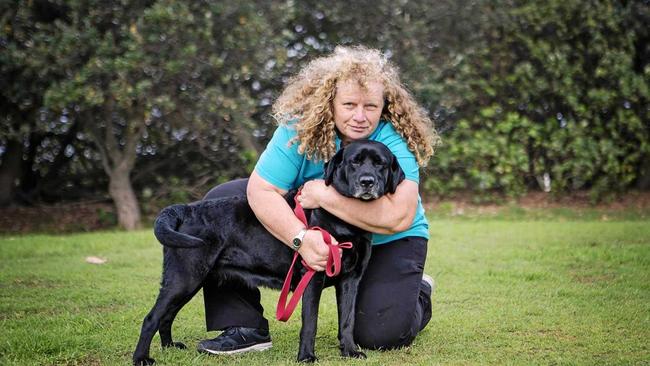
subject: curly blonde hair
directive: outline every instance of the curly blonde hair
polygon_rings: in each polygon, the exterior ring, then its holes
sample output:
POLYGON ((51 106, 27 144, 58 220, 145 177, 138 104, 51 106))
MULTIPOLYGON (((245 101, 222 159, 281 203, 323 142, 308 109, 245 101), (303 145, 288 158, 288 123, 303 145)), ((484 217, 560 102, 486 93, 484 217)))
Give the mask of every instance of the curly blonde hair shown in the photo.
POLYGON ((381 118, 391 122, 395 129, 405 140, 409 148, 414 154, 420 166, 425 166, 434 152, 434 148, 440 140, 428 115, 418 104, 399 79, 397 67, 392 64, 380 51, 360 46, 351 47, 337 46, 332 54, 313 60, 288 82, 287 86, 273 105, 273 115, 280 125, 296 121, 297 138, 290 143, 299 143, 299 151, 311 159, 328 161, 336 152, 335 139, 336 129, 334 119, 333 103, 338 83, 351 80, 357 81, 364 88, 370 80, 383 83, 385 102, 381 118))

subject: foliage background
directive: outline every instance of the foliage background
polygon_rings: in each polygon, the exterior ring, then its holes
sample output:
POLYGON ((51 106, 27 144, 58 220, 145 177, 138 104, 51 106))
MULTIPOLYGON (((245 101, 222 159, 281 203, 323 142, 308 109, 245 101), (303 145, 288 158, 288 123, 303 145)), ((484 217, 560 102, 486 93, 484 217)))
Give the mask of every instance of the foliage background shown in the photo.
POLYGON ((401 69, 404 81, 433 118, 444 141, 422 178, 422 194, 446 197, 468 192, 480 201, 544 190, 558 197, 575 192, 587 192, 596 200, 633 189, 650 188, 650 65, 650 1, 560 1, 534 2, 509 0, 411 1, 358 1, 353 10, 345 2, 298 1, 179 2, 170 0, 122 2, 32 0, 0 2, 0 119, 0 203, 17 205, 87 200, 112 200, 118 206, 148 213, 167 203, 199 199, 213 184, 248 175, 274 128, 268 109, 288 78, 310 59, 331 51, 337 44, 363 44, 383 50, 401 69))

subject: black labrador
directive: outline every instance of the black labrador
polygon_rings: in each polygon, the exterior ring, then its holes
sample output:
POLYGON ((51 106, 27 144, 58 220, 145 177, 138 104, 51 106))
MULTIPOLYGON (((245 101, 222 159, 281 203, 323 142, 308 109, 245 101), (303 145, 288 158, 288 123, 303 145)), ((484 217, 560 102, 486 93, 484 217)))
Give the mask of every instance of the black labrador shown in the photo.
MULTIPOLYGON (((154 306, 144 319, 138 343, 133 355, 133 365, 150 365, 155 362, 149 355, 151 341, 157 330, 160 334, 162 347, 186 348, 181 342, 173 342, 171 332, 172 324, 178 312, 201 288, 205 281, 236 283, 241 286, 281 288, 286 274, 292 262, 294 251, 276 239, 260 224, 248 204, 246 196, 193 202, 185 205, 174 205, 163 209, 155 222, 155 235, 163 246, 163 271, 160 291, 154 306)), ((302 300, 302 324, 298 357, 299 361, 312 362, 316 360, 314 348, 319 300, 324 287, 334 285, 336 290, 339 324, 338 336, 342 356, 364 358, 365 354, 359 350, 353 338, 354 316, 358 285, 370 257, 371 237, 369 233, 346 223, 322 209, 306 210, 310 226, 321 226, 340 242, 352 241, 353 248, 343 250, 340 276, 330 278, 318 271, 305 290, 302 300)), ((405 177, 395 157, 385 145, 372 141, 358 141, 350 144, 335 154, 325 168, 325 183, 332 186, 342 195, 363 200, 374 200, 387 193, 394 193, 398 185, 405 177)), ((292 281, 292 290, 306 271, 299 260, 292 281)), ((286 202, 293 208, 295 191, 286 194, 286 202)))

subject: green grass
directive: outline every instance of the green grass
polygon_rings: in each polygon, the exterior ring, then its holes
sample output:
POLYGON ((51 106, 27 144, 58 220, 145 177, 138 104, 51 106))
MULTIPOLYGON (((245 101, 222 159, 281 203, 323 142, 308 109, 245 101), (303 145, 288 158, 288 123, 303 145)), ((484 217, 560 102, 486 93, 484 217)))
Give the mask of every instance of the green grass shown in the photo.
MULTIPOLYGON (((389 352, 367 351, 368 360, 344 360, 339 357, 336 338, 336 314, 333 290, 328 289, 322 299, 316 350, 322 364, 335 365, 528 364, 650 364, 650 222, 640 218, 602 221, 600 217, 574 219, 565 215, 519 219, 520 211, 509 217, 484 219, 433 218, 426 271, 434 276, 438 284, 434 299, 432 320, 410 348, 389 352)), ((152 305, 157 293, 161 267, 161 248, 148 230, 134 233, 110 232, 60 236, 42 235, 0 237, 0 365, 128 365, 143 318, 152 305), (102 265, 86 264, 84 258, 91 255, 106 257, 109 263, 102 265)), ((190 349, 161 351, 158 335, 152 345, 152 355, 160 365, 209 365, 226 364, 259 365, 292 364, 297 352, 299 312, 287 323, 270 320, 274 346, 270 351, 233 357, 200 355, 194 349, 198 341, 216 334, 205 332, 202 296, 198 294, 180 313, 174 327, 175 340, 186 342, 190 349)), ((272 318, 278 291, 263 290, 263 303, 268 317, 272 318)))

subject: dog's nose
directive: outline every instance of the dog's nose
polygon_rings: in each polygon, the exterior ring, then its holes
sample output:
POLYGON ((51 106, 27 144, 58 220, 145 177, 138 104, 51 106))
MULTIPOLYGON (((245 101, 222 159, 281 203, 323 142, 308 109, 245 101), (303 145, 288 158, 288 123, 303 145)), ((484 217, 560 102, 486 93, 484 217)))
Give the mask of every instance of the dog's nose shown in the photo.
POLYGON ((360 178, 359 182, 362 187, 367 188, 371 188, 375 183, 375 178, 371 176, 366 175, 361 177, 360 178))

